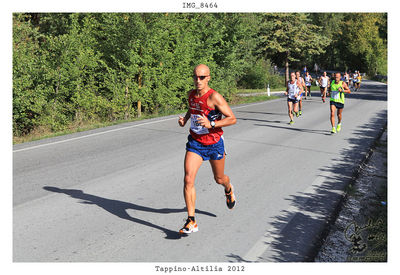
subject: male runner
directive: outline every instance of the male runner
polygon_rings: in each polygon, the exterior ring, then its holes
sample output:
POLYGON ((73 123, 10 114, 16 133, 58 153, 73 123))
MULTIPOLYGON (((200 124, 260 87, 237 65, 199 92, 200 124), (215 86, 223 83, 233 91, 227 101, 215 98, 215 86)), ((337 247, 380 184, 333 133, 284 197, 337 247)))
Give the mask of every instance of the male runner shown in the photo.
POLYGON ((305 93, 305 99, 307 99, 307 93, 311 99, 311 85, 313 80, 311 75, 310 75, 308 71, 307 71, 304 80, 305 78, 305 84, 306 88, 305 93))
POLYGON ((290 79, 287 84, 287 89, 285 93, 286 96, 288 96, 287 103, 288 108, 288 112, 290 120, 289 124, 291 125, 294 123, 293 118, 293 111, 295 112, 297 117, 299 116, 298 109, 298 103, 300 98, 300 94, 303 92, 302 87, 300 81, 296 79, 296 75, 293 71, 290 75, 290 79))
POLYGON ((357 91, 357 80, 359 75, 357 70, 356 70, 353 75, 353 87, 354 91, 357 91))
POLYGON ((329 83, 329 77, 327 75, 326 71, 324 71, 322 76, 320 77, 319 82, 320 86, 321 96, 323 103, 325 103, 325 101, 327 90, 329 83))
POLYGON ((356 90, 357 92, 360 88, 362 77, 359 71, 356 79, 356 84, 355 82, 356 86, 356 90))
POLYGON ((299 82, 301 86, 302 87, 301 92, 299 96, 299 113, 297 114, 302 115, 302 99, 304 95, 303 91, 306 89, 304 88, 306 88, 304 79, 300 76, 300 71, 296 71, 296 78, 299 82))
POLYGON ((347 71, 344 73, 343 79, 347 86, 349 87, 350 76, 349 75, 347 71))
POLYGON ((344 106, 345 98, 344 93, 348 93, 350 94, 351 92, 346 83, 340 80, 341 78, 341 74, 336 72, 335 76, 335 80, 331 82, 330 89, 330 119, 332 127, 331 132, 331 133, 335 133, 340 131, 341 129, 342 113, 344 106), (337 109, 337 111, 338 123, 336 129, 335 126, 335 113, 337 109))
POLYGON ((231 210, 235 205, 236 201, 232 184, 230 182, 230 178, 224 174, 225 160, 225 154, 223 134, 221 127, 232 125, 236 123, 236 119, 231 109, 223 97, 217 92, 208 86, 210 78, 210 70, 206 65, 202 64, 195 67, 193 74, 194 83, 197 88, 188 92, 189 108, 184 118, 180 116, 178 122, 181 127, 184 127, 187 121, 191 119, 190 133, 186 147, 186 153, 184 163, 184 197, 188 213, 188 217, 182 229, 178 233, 187 234, 198 231, 198 226, 195 219, 195 206, 196 194, 194 185, 196 175, 203 161, 209 160, 214 176, 216 182, 224 186, 227 206, 231 210), (226 116, 222 119, 222 115, 226 116))

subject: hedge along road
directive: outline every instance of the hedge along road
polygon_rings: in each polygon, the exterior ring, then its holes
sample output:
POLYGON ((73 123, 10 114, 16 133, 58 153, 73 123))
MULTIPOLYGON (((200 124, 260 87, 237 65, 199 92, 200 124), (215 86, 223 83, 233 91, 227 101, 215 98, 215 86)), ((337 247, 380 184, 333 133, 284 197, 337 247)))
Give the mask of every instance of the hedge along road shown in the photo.
POLYGON ((177 125, 178 116, 173 116, 126 124, 28 143, 13 146, 13 260, 41 262, 66 261, 192 262, 281 261, 311 261, 320 236, 354 171, 387 121, 387 85, 364 80, 361 90, 347 97, 343 116, 342 131, 335 135, 330 135, 329 103, 323 104, 315 91, 312 100, 304 100, 302 117, 296 119, 294 126, 289 126, 285 98, 234 107, 233 110, 238 120, 236 125, 224 129, 227 154, 226 171, 235 187, 238 203, 232 211, 226 207, 223 189, 214 182, 209 164, 205 162, 198 173, 196 183, 198 232, 186 237, 180 237, 177 233, 187 216, 183 196, 183 164, 188 127, 182 128, 177 125))

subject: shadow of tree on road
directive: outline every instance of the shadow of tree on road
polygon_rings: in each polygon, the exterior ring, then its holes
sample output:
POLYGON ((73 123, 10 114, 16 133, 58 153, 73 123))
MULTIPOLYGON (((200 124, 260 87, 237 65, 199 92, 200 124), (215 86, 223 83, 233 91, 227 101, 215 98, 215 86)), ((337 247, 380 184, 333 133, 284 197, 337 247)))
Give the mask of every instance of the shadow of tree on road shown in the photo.
MULTIPOLYGON (((358 175, 359 165, 365 159, 368 152, 376 140, 382 133, 386 126, 387 120, 387 109, 379 112, 367 123, 358 127, 347 140, 350 146, 342 149, 338 157, 333 158, 331 164, 320 168, 320 172, 318 176, 321 181, 315 181, 313 188, 295 194, 285 199, 291 202, 291 207, 282 211, 279 215, 272 217, 271 229, 267 231, 267 235, 273 236, 270 242, 264 242, 269 252, 265 252, 256 259, 251 261, 262 262, 270 261, 283 262, 310 262, 314 260, 322 244, 323 240, 329 231, 329 224, 334 221, 340 209, 341 202, 344 198, 343 192, 356 177, 358 175)), ((226 255, 239 262, 247 260, 235 255, 226 255)))
MULTIPOLYGON (((70 196, 70 197, 83 200, 83 201, 79 203, 87 204, 91 204, 96 205, 102 208, 108 212, 122 219, 128 220, 137 223, 157 229, 163 231, 166 235, 165 239, 178 239, 182 237, 179 232, 171 230, 155 224, 130 216, 127 212, 128 209, 131 209, 140 211, 164 214, 186 212, 186 207, 180 209, 164 208, 156 209, 158 208, 152 208, 122 201, 109 199, 85 193, 81 190, 71 189, 62 189, 57 187, 47 186, 42 188, 47 191, 58 193, 62 193, 70 196)), ((216 217, 216 215, 212 213, 195 209, 196 213, 209 216, 216 217)))

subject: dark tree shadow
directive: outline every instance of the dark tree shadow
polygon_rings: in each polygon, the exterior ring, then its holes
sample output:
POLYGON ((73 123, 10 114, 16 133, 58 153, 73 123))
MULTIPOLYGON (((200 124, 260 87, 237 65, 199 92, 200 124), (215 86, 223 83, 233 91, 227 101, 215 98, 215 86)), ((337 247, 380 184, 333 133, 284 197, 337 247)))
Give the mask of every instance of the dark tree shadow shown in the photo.
POLYGON ((231 254, 225 256, 232 259, 229 260, 229 262, 244 262, 251 263, 251 261, 248 261, 244 259, 238 255, 234 254, 231 253, 231 254))
POLYGON ((275 113, 267 112, 251 111, 247 111, 237 110, 239 111, 235 111, 235 113, 242 113, 257 114, 265 114, 272 115, 283 116, 288 114, 286 113, 275 113))
POLYGON ((325 237, 329 232, 329 224, 335 220, 340 209, 341 203, 344 198, 343 191, 354 181, 358 174, 358 168, 360 163, 365 160, 367 153, 371 147, 380 136, 385 128, 387 121, 387 111, 385 110, 376 115, 370 122, 357 128, 348 140, 350 144, 350 149, 346 148, 341 150, 339 156, 332 161, 332 165, 319 168, 322 176, 324 177, 323 182, 316 187, 312 193, 301 192, 286 199, 297 209, 292 211, 283 210, 280 215, 273 217, 273 220, 271 232, 279 232, 278 237, 274 239, 271 243, 264 243, 269 246, 273 252, 268 258, 259 257, 258 261, 297 262, 309 262, 314 260, 325 237))
MULTIPOLYGON (((152 208, 122 201, 109 199, 85 193, 81 190, 71 189, 63 189, 56 187, 46 186, 42 188, 47 191, 58 193, 62 193, 68 195, 73 198, 83 200, 78 203, 87 204, 91 204, 96 205, 102 208, 108 212, 122 219, 128 220, 134 222, 157 229, 163 231, 166 235, 165 239, 178 239, 182 237, 178 231, 174 231, 152 223, 130 216, 127 212, 128 209, 162 214, 177 213, 186 212, 186 208, 184 207, 180 209, 166 208, 152 208)), ((213 217, 216 217, 216 215, 212 213, 195 209, 196 213, 213 217)))
MULTIPOLYGON (((319 130, 300 128, 296 128, 292 126, 287 126, 287 127, 275 125, 263 124, 253 124, 256 126, 262 126, 274 128, 280 129, 291 130, 291 131, 307 133, 317 134, 330 136, 331 135, 330 131, 326 130, 319 130)), ((263 120, 258 120, 261 121, 263 120)), ((270 121, 265 121, 268 122, 270 121)))
POLYGON ((249 118, 243 118, 237 117, 237 120, 250 121, 262 122, 277 123, 284 123, 284 121, 272 120, 259 119, 249 118))

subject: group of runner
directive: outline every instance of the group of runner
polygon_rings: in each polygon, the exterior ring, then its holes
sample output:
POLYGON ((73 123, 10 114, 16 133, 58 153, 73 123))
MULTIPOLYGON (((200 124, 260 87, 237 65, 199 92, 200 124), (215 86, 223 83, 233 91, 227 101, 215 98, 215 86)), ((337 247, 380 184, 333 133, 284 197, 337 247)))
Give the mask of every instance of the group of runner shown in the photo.
MULTIPOLYGON (((352 82, 354 91, 359 91, 362 77, 358 70, 351 74, 345 72, 342 77, 340 72, 333 73, 331 78, 329 78, 325 70, 322 75, 316 80, 316 84, 320 87, 320 93, 323 104, 325 102, 328 95, 330 98, 330 120, 332 128, 330 133, 336 133, 341 131, 342 112, 343 112, 345 98, 344 93, 351 93, 350 86, 352 82), (337 126, 335 128, 335 112, 337 112, 338 122, 337 126)), ((294 125, 294 116, 298 117, 302 115, 302 98, 307 99, 307 97, 311 97, 311 87, 314 80, 308 71, 303 71, 304 78, 300 75, 300 71, 290 73, 290 79, 287 84, 287 88, 285 94, 287 98, 288 114, 290 119, 289 124, 294 125)))
MULTIPOLYGON (((190 119, 190 132, 186 146, 186 152, 184 162, 184 184, 183 193, 188 215, 185 223, 179 231, 180 234, 189 234, 198 231, 198 225, 195 218, 195 203, 196 199, 195 182, 196 175, 203 162, 209 160, 215 181, 223 187, 226 200, 226 204, 229 209, 233 209, 236 204, 234 189, 229 177, 224 172, 226 155, 222 128, 236 123, 236 118, 228 104, 221 94, 208 86, 211 77, 209 68, 203 64, 195 66, 193 73, 193 78, 195 89, 188 91, 188 97, 189 109, 184 117, 180 116, 177 123, 183 128, 190 119)), ((331 82, 325 71, 318 81, 321 92, 322 101, 325 102, 326 96, 330 96, 330 102, 332 134, 341 130, 342 113, 344 105, 344 93, 350 93, 350 79, 356 80, 354 84, 355 89, 359 89, 360 85, 358 81, 360 74, 356 70, 351 79, 349 74, 345 73, 342 79, 341 73, 335 73, 331 82), (337 110, 338 124, 335 128, 335 114, 337 110)), ((290 119, 290 124, 294 124, 294 116, 298 117, 302 115, 302 99, 311 98, 311 86, 314 80, 309 73, 305 70, 302 78, 299 71, 291 73, 286 89, 288 112, 290 119)))

